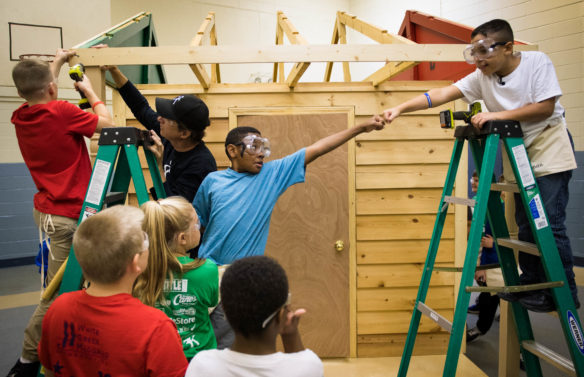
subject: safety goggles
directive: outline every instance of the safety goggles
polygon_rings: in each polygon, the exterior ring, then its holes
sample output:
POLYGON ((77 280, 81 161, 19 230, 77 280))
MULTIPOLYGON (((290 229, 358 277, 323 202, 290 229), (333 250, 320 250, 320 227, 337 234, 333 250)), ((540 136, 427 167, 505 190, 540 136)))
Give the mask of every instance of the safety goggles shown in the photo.
POLYGON ((285 303, 276 310, 265 319, 262 324, 262 328, 266 328, 266 327, 269 323, 279 312, 282 308, 290 304, 291 298, 291 293, 288 293, 287 299, 285 303))
POLYGON ((269 157, 271 153, 270 147, 270 143, 268 139, 254 134, 246 136, 242 139, 241 145, 243 145, 242 153, 242 157, 245 149, 249 154, 254 155, 259 154, 263 152, 265 157, 269 157))
POLYGON ((477 41, 467 46, 464 51, 463 55, 467 63, 474 64, 478 60, 483 60, 489 58, 493 56, 495 47, 500 46, 504 46, 509 42, 497 42, 490 38, 486 38, 477 41))

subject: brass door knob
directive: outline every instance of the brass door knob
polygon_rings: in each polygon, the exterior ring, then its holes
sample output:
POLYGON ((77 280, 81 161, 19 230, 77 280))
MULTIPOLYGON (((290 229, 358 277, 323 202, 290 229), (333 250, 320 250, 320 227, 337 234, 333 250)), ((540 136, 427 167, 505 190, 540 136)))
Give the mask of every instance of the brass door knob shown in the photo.
POLYGON ((345 246, 343 241, 341 240, 337 240, 335 243, 335 249, 339 252, 344 250, 344 246, 345 246))

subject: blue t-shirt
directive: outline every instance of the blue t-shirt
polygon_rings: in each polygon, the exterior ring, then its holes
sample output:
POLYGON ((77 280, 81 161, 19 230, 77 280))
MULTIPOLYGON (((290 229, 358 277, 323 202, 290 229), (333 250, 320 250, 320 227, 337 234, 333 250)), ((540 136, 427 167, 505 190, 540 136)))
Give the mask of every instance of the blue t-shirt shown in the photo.
POLYGON ((281 159, 265 163, 259 174, 239 173, 231 169, 211 173, 205 179, 199 188, 193 203, 202 225, 205 229, 198 254, 200 258, 207 258, 220 265, 227 264, 245 257, 264 254, 272 211, 279 197, 289 186, 304 181, 305 173, 305 148, 281 159))

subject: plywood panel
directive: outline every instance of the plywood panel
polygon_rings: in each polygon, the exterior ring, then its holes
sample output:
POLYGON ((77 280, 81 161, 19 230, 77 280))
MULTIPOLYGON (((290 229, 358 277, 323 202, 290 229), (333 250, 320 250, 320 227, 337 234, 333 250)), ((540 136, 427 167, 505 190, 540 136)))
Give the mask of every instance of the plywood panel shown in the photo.
MULTIPOLYGON (((390 335, 359 335, 358 340, 357 353, 359 357, 401 356, 405 345, 406 334, 392 334, 390 335)), ((442 355, 446 353, 450 335, 447 333, 439 332, 441 333, 421 333, 417 335, 413 355, 425 355, 438 354, 442 355)))
MULTIPOLYGON (((427 255, 430 239, 418 239, 414 240, 371 241, 357 241, 357 264, 371 264, 424 263, 427 255)), ((440 243, 436 258, 436 262, 452 262, 454 259, 454 241, 451 239, 442 239, 440 243)))
MULTIPOLYGON (((288 274, 294 306, 307 309, 308 314, 302 321, 301 330, 304 344, 322 357, 348 357, 350 348, 349 335, 349 246, 348 148, 345 144, 307 166, 305 183, 291 186, 277 202, 272 217, 266 253, 280 261, 288 274), (337 252, 334 248, 335 240, 342 240, 348 246, 344 252, 337 252)), ((300 114, 279 114, 276 109, 272 115, 237 115, 237 126, 255 126, 272 141, 272 159, 281 158, 324 137, 348 128, 348 112, 324 114, 318 113, 302 114, 302 109, 296 109, 300 114)))
MULTIPOLYGON (((387 311, 412 311, 414 306, 418 290, 417 286, 409 288, 381 288, 361 289, 357 291, 358 312, 387 311)), ((452 287, 446 286, 441 286, 429 288, 426 304, 433 309, 451 309, 454 304, 454 297, 452 287)))
MULTIPOLYGON (((373 334, 382 334, 386 333, 391 334, 407 333, 411 319, 412 311, 406 311, 371 312, 358 312, 357 317, 358 335, 373 334)), ((419 327, 419 332, 443 332, 442 328, 432 320, 425 316, 422 316, 419 327)), ((453 310, 437 310, 438 313, 451 321, 453 317, 453 310)))
MULTIPOLYGON (((386 126, 384 130, 376 132, 365 133, 357 136, 356 141, 371 140, 407 140, 430 139, 445 139, 452 140, 453 136, 453 130, 440 128, 439 119, 435 114, 423 115, 408 115, 397 117, 390 125, 386 126)), ((368 117, 361 116, 356 118, 356 124, 365 121, 368 117)))
MULTIPOLYGON (((437 188, 433 189, 415 188, 403 188, 405 189, 365 190, 358 190, 356 197, 357 215, 392 214, 435 214, 438 210, 439 205, 442 193, 442 189, 437 188)), ((454 206, 449 206, 449 212, 454 212, 454 206)))
MULTIPOLYGON (((357 240, 380 240, 403 239, 414 239, 431 237, 432 232, 435 221, 435 215, 373 215, 369 216, 357 216, 357 240)), ((447 216, 445 222, 442 237, 447 238, 454 238, 454 232, 453 226, 454 222, 453 216, 447 216)))
MULTIPOLYGON (((357 288, 377 288, 400 287, 418 287, 421 279, 424 264, 405 264, 383 265, 359 265, 357 268, 357 288)), ((440 286, 452 285, 454 281, 454 272, 448 272, 436 271, 432 273, 431 285, 440 286)), ((448 263, 436 265, 443 265, 450 266, 453 264, 448 263)))
POLYGON ((414 164, 410 165, 383 165, 361 166, 356 167, 356 189, 395 188, 428 187, 443 187, 446 177, 448 164, 425 165, 419 164, 414 164))
POLYGON ((356 156, 357 165, 408 164, 432 164, 449 163, 452 154, 453 144, 453 140, 429 140, 415 141, 362 141, 357 143, 356 156))

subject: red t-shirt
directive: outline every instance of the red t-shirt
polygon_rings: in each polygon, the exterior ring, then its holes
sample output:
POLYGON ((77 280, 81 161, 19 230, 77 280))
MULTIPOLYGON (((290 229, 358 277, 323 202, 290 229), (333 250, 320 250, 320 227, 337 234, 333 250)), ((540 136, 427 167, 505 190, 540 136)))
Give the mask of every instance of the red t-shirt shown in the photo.
POLYGON ((58 297, 47 311, 42 324, 42 334, 38 352, 42 365, 58 376, 109 376, 113 377, 132 376, 184 376, 188 365, 182 349, 182 343, 174 323, 160 310, 144 305, 137 299, 128 294, 119 294, 107 297, 97 297, 89 295, 82 290, 63 294, 58 297))
POLYGON ((95 131, 98 120, 98 115, 83 111, 78 107, 66 101, 52 101, 47 103, 30 106, 26 103, 19 107, 13 114, 11 121, 15 126, 16 134, 22 155, 38 190, 34 197, 34 207, 40 212, 78 219, 91 176, 91 165, 84 137, 91 137, 95 131))

